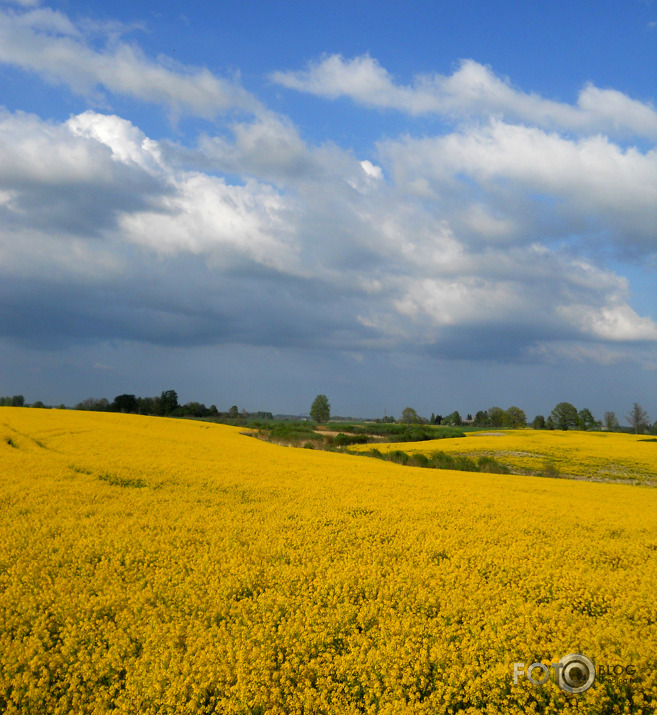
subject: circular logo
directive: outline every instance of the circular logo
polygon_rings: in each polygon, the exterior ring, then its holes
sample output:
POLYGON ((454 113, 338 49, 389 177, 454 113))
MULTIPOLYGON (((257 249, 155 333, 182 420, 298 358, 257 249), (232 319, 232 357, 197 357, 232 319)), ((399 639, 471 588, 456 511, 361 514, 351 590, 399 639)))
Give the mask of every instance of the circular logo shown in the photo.
POLYGON ((596 676, 594 663, 587 657, 580 654, 570 654, 565 656, 559 661, 557 670, 558 676, 558 685, 567 692, 574 694, 578 694, 587 691, 592 685, 596 676))

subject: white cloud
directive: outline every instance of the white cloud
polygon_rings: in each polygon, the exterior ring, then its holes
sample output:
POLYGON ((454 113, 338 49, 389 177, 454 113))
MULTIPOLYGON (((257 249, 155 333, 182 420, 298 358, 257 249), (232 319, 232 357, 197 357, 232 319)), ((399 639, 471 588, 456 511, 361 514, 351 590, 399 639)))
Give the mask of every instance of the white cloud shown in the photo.
POLYGON ((98 92, 103 90, 166 106, 173 115, 191 114, 209 118, 232 109, 256 111, 260 104, 238 84, 218 77, 205 68, 194 68, 160 58, 156 61, 150 59, 136 46, 114 39, 115 25, 108 26, 111 38, 106 47, 99 50, 94 48, 86 36, 84 23, 77 26, 63 13, 44 8, 24 12, 0 11, 0 61, 36 73, 49 82, 68 86, 75 93, 90 97, 98 96, 98 92))
POLYGON ((344 96, 368 107, 394 109, 413 115, 438 114, 456 117, 471 116, 480 117, 499 116, 508 120, 526 122, 545 128, 576 132, 603 132, 612 135, 647 137, 653 139, 657 137, 657 111, 650 105, 630 98, 618 91, 599 89, 589 83, 583 88, 575 106, 527 93, 513 87, 508 79, 497 77, 491 69, 472 60, 463 60, 452 75, 422 75, 415 77, 411 85, 400 84, 374 59, 367 55, 348 60, 339 55, 330 55, 302 71, 274 72, 271 76, 272 80, 285 87, 333 99, 344 96))
POLYGON ((609 362, 622 341, 625 352, 657 341, 655 321, 631 308, 628 281, 555 243, 546 226, 564 238, 576 227, 597 237, 603 223, 621 232, 626 220, 622 207, 630 205, 637 239, 645 251, 654 251, 649 225, 654 207, 654 157, 595 138, 574 141, 538 130, 496 122, 432 139, 389 141, 380 146, 380 159, 358 157, 334 145, 308 146, 291 123, 268 112, 232 127, 232 136, 202 138, 199 152, 159 143, 119 116, 85 112, 61 124, 43 122, 35 116, 4 114, 0 121, 0 271, 5 287, 1 296, 17 335, 45 309, 78 316, 67 324, 73 338, 90 330, 150 342, 210 344, 230 340, 244 343, 326 345, 342 350, 400 349, 469 359, 551 359, 555 356, 594 354, 609 362), (49 297, 33 308, 27 285, 40 285, 49 297), (214 174, 219 168, 244 177, 233 183, 214 174), (424 182, 428 192, 416 193, 417 182, 424 182), (185 161, 205 162, 205 168, 185 165, 185 161), (544 224, 531 215, 545 211, 544 224))
POLYGON ((626 304, 613 305, 613 303, 602 307, 570 305, 560 306, 559 313, 572 324, 579 325, 584 332, 602 340, 614 342, 639 341, 657 341, 657 324, 649 318, 640 316, 626 304))
POLYGON ((137 128, 129 122, 115 115, 105 115, 88 111, 72 118, 65 124, 73 135, 92 139, 111 150, 113 160, 126 164, 132 163, 151 172, 161 171, 163 164, 158 144, 148 138, 137 128))
POLYGON ((381 167, 373 165, 370 161, 364 160, 360 162, 361 166, 368 177, 379 180, 383 179, 383 173, 381 167))
POLYGON ((195 172, 183 174, 175 179, 175 191, 171 196, 163 198, 157 210, 125 214, 121 221, 120 229, 125 237, 136 244, 147 247, 157 254, 175 255, 182 253, 205 254, 213 268, 228 270, 245 261, 250 261, 286 273, 293 273, 296 266, 294 243, 285 237, 293 232, 283 223, 284 203, 281 197, 269 186, 251 180, 243 186, 230 186, 222 179, 195 172))
POLYGON ((484 125, 470 126, 452 134, 432 138, 392 140, 382 143, 379 148, 384 161, 399 187, 411 194, 429 198, 439 204, 447 196, 463 208, 451 211, 457 224, 482 240, 507 237, 514 240, 550 231, 566 236, 578 235, 598 241, 601 234, 606 234, 620 249, 651 253, 657 249, 655 230, 657 223, 657 150, 642 153, 635 148, 623 149, 600 136, 586 137, 575 141, 537 128, 492 121, 484 125), (475 201, 462 205, 464 197, 476 196, 475 201))

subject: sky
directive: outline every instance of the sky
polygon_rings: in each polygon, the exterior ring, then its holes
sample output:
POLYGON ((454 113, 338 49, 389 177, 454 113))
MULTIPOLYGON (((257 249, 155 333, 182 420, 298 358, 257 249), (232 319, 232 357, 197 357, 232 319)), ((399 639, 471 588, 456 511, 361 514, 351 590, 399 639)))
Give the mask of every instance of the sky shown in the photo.
POLYGON ((365 417, 398 416, 407 405, 426 416, 517 405, 532 419, 565 400, 601 419, 607 409, 623 417, 637 401, 657 420, 657 0, 570 0, 296 1, 216 0, 206 2, 0 0, 0 393, 60 405, 129 392, 144 396, 175 388, 180 400, 292 414, 307 413, 316 394, 327 394, 334 414, 365 417))

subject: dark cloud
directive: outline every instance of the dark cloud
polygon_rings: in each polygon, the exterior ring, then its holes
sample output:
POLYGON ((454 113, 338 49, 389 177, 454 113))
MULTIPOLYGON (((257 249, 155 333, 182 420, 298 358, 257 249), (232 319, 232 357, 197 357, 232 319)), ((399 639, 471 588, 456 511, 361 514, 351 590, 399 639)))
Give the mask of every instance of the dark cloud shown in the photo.
MULTIPOLYGON (((233 104, 251 114, 219 124, 215 135, 202 135, 192 148, 152 139, 126 118, 88 110, 60 124, 19 113, 0 116, 0 336, 35 351, 84 350, 110 342, 142 346, 149 350, 250 346, 255 350, 347 352, 346 364, 359 365, 387 354, 415 356, 424 366, 427 360, 488 364, 549 364, 584 359, 610 365, 621 360, 652 368, 649 350, 657 341, 655 314, 633 305, 629 283, 605 264, 604 253, 625 246, 644 258, 656 256, 657 159, 654 151, 642 151, 591 133, 597 119, 609 119, 592 90, 584 94, 582 106, 548 105, 514 91, 483 67, 467 63, 438 87, 397 87, 376 62, 362 62, 360 68, 380 83, 382 95, 365 86, 369 105, 389 107, 406 95, 418 103, 416 111, 440 101, 463 102, 468 78, 481 77, 488 89, 467 108, 468 119, 422 137, 404 136, 381 141, 367 158, 330 142, 308 145, 292 121, 267 110, 237 88, 195 70, 188 74, 192 89, 181 87, 183 72, 158 65, 134 51, 139 66, 157 80, 151 94, 131 74, 110 88, 174 107, 177 91, 180 105, 205 117, 233 104), (521 124, 489 118, 493 107, 504 105, 521 124), (538 121, 541 108, 550 110, 549 121, 538 121)), ((77 75, 60 63, 52 70, 63 82, 110 86, 97 74, 99 56, 121 67, 126 51, 95 52, 81 36, 72 46, 73 54, 90 57, 93 65, 77 75)), ((634 114, 629 126, 651 128, 653 110, 621 99, 619 103, 634 114)), ((355 65, 332 62, 338 94, 355 65)), ((27 43, 22 64, 41 72, 36 45, 27 43)), ((49 21, 65 28, 65 17, 53 13, 49 21)), ((294 82, 321 81, 308 73, 294 82)), ((40 33, 28 22, 31 41, 40 33)), ((92 364, 112 365, 100 356, 92 364)))

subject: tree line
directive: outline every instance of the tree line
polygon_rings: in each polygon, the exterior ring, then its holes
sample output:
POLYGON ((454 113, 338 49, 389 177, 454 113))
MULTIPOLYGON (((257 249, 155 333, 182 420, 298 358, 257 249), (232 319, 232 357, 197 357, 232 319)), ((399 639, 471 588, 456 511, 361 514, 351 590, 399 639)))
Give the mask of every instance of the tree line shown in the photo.
POLYGON ((164 390, 160 396, 148 397, 138 397, 133 394, 125 394, 117 395, 111 403, 105 398, 89 398, 76 405, 74 409, 126 413, 155 416, 208 418, 237 420, 241 418, 269 419, 273 419, 273 413, 263 411, 250 413, 242 408, 241 412, 235 404, 226 411, 220 411, 213 403, 209 408, 203 403, 194 401, 183 404, 179 404, 177 392, 173 390, 164 390))
MULTIPOLYGON (((214 404, 209 407, 199 402, 190 402, 180 405, 176 390, 164 390, 160 396, 146 397, 139 397, 134 394, 125 393, 118 395, 111 401, 106 398, 96 398, 90 397, 75 405, 75 410, 125 413, 155 416, 188 417, 238 420, 247 418, 251 419, 272 420, 274 415, 270 412, 262 411, 250 413, 242 408, 241 412, 235 404, 226 411, 220 411, 214 404)), ((0 406, 48 408, 42 401, 37 401, 28 406, 23 395, 0 397, 0 406)), ((67 409, 65 405, 58 405, 58 409, 67 409)))
MULTIPOLYGON (((535 429, 628 431, 621 426, 616 414, 612 411, 605 412, 602 420, 597 420, 588 408, 578 409, 570 402, 559 402, 547 417, 538 414, 529 425, 526 414, 521 408, 514 406, 504 409, 496 406, 462 417, 458 410, 445 415, 432 413, 430 418, 421 417, 411 406, 404 408, 400 420, 388 415, 376 422, 412 424, 428 424, 458 427, 469 425, 473 427, 499 429, 517 429, 530 426, 535 429)), ((157 416, 186 417, 236 420, 247 419, 273 420, 272 412, 259 411, 250 413, 233 405, 226 411, 219 411, 215 404, 208 407, 199 402, 190 402, 180 405, 176 390, 165 390, 159 396, 141 397, 126 393, 118 395, 110 402, 107 398, 88 398, 74 406, 78 410, 115 412, 157 416)), ((638 402, 624 417, 631 430, 637 434, 648 432, 657 435, 657 421, 651 424, 649 415, 638 402)), ((319 394, 310 407, 310 416, 315 422, 322 423, 330 419, 330 403, 325 394, 319 394)), ((0 406, 45 408, 44 402, 38 401, 27 406, 24 395, 0 396, 0 406)))
MULTIPOLYGON (((568 402, 562 402, 557 404, 548 416, 538 415, 529 424, 525 411, 515 405, 505 409, 496 406, 468 415, 464 419, 457 410, 445 416, 433 412, 430 418, 421 417, 412 407, 407 407, 403 410, 399 422, 407 424, 429 424, 459 427, 464 426, 498 429, 518 429, 530 426, 535 429, 584 430, 628 431, 623 429, 614 411, 605 412, 602 420, 597 420, 588 408, 577 409, 574 405, 568 402)), ((651 425, 649 416, 639 403, 635 403, 625 418, 631 430, 638 434, 648 431, 657 434, 657 422, 651 425)), ((394 418, 385 418, 389 421, 395 421, 394 418)))

